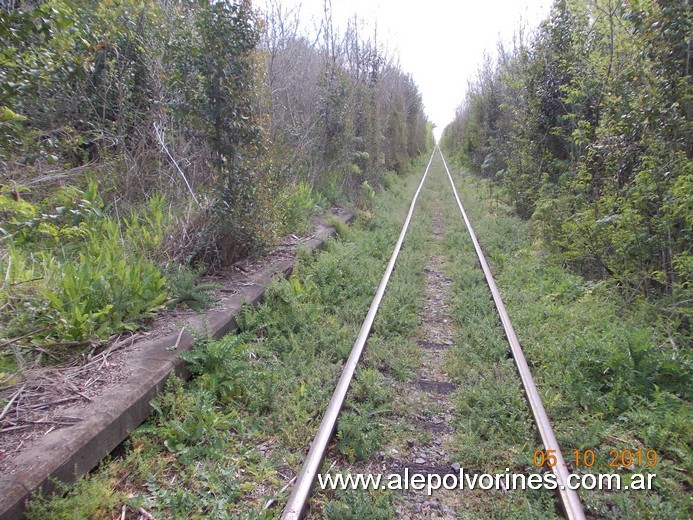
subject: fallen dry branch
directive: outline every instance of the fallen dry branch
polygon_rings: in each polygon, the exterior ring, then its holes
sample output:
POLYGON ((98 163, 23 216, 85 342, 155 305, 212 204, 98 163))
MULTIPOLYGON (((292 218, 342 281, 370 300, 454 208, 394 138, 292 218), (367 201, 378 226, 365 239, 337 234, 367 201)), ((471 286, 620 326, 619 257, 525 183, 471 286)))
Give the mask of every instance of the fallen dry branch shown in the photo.
MULTIPOLYGON (((82 401, 86 402, 92 400, 89 394, 93 395, 100 383, 106 383, 115 377, 109 361, 116 352, 135 343, 136 339, 145 334, 134 334, 124 338, 120 335, 114 337, 107 348, 95 355, 93 351, 107 343, 101 342, 93 344, 92 352, 61 366, 34 368, 23 371, 23 381, 0 388, 0 399, 6 401, 0 412, 0 458, 14 451, 10 448, 18 442, 17 435, 21 436, 20 443, 24 442, 26 435, 46 435, 45 426, 51 426, 48 431, 75 424, 79 419, 59 415, 61 408, 82 401)), ((80 342, 81 347, 89 344, 80 342)), ((74 344, 63 343, 62 346, 74 344)))

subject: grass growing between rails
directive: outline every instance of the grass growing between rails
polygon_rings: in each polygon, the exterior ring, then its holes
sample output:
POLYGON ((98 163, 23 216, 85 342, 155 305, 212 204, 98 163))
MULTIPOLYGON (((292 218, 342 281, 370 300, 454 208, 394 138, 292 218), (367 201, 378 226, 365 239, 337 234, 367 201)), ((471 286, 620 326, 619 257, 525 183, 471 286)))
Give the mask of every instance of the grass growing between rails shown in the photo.
MULTIPOLYGON (((530 467, 524 456, 541 447, 513 360, 509 355, 507 343, 481 269, 452 192, 441 160, 437 155, 432 166, 432 174, 427 187, 429 196, 435 196, 435 208, 442 223, 443 232, 440 240, 431 244, 430 254, 438 254, 442 258, 446 278, 452 281, 446 302, 454 327, 454 345, 444 351, 444 369, 448 377, 459 386, 450 397, 454 410, 450 425, 453 433, 449 442, 450 462, 456 462, 468 472, 504 473, 507 467, 511 473, 539 473, 538 469, 530 467)), ((466 490, 456 492, 462 494, 456 511, 459 518, 556 518, 555 501, 551 493, 543 490, 517 490, 505 493, 498 491, 466 490)))
MULTIPOLYGON (((458 346, 443 350, 444 367, 438 373, 434 353, 415 345, 411 359, 414 371, 397 382, 390 381, 398 393, 388 399, 394 411, 380 419, 383 435, 378 454, 351 458, 327 457, 322 471, 333 475, 384 474, 421 459, 430 466, 445 468, 457 461, 467 471, 503 472, 509 465, 515 472, 525 472, 527 465, 517 459, 539 447, 513 362, 507 355, 507 348, 481 272, 476 265, 474 253, 449 188, 440 158, 435 157, 418 205, 393 281, 400 277, 417 286, 411 297, 417 300, 429 298, 425 280, 412 277, 407 272, 436 272, 439 260, 453 284, 438 314, 424 315, 427 305, 419 304, 419 326, 398 329, 403 341, 440 341, 446 335, 447 307, 459 328, 458 346), (446 399, 433 393, 425 397, 415 384, 421 379, 441 381, 451 377, 460 385, 450 397, 455 411, 448 424, 446 399), (440 241, 432 234, 437 228, 443 237, 440 241), (477 312, 470 317, 471 308, 477 312)), ((311 518, 343 519, 417 517, 444 517, 454 513, 461 518, 556 518, 555 503, 551 494, 544 491, 517 491, 510 494, 483 490, 446 492, 441 489, 426 497, 423 493, 395 491, 333 490, 316 491, 311 503, 311 518)), ((349 399, 354 406, 364 406, 371 399, 388 400, 383 394, 383 382, 365 394, 353 390, 349 399)), ((374 375, 367 359, 358 376, 374 375)), ((446 291, 443 284, 435 289, 446 291)))
MULTIPOLYGON (((417 179, 413 176, 408 181, 390 178, 391 189, 375 199, 373 206, 351 229, 341 228, 342 237, 326 243, 325 250, 316 257, 301 254, 290 280, 280 280, 269 288, 262 304, 255 309, 247 308, 240 319, 241 331, 215 342, 201 338, 196 348, 186 356, 196 377, 187 383, 173 377, 164 393, 156 399, 154 415, 130 437, 123 456, 102 464, 100 469, 52 498, 32 501, 29 518, 117 517, 123 509, 134 515, 141 507, 158 518, 266 518, 278 516, 279 510, 262 511, 266 501, 276 498, 293 473, 297 472, 361 324, 390 255, 417 179)), ((407 277, 391 286, 389 304, 384 304, 374 331, 374 341, 367 354, 367 367, 359 372, 352 403, 340 424, 338 450, 347 458, 363 457, 376 447, 380 432, 377 416, 387 409, 387 390, 373 366, 397 378, 411 370, 408 341, 398 342, 398 335, 416 326, 415 287, 407 277)))
MULTIPOLYGON (((124 454, 55 497, 32 502, 30 518, 118 517, 123 510, 131 517, 141 508, 159 518, 274 518, 280 509, 262 510, 269 499, 286 498, 278 493, 300 466, 386 264, 423 165, 418 165, 409 181, 388 177, 389 191, 379 196, 352 229, 339 228, 341 236, 316 257, 302 254, 292 277, 271 287, 262 306, 244 311, 240 333, 213 342, 201 338, 197 349, 186 356, 196 377, 188 383, 174 379, 156 402, 156 414, 132 435, 124 454)), ((691 440, 690 360, 683 347, 685 339, 645 302, 626 305, 607 284, 592 284, 566 272, 533 241, 530 228, 492 195, 490 185, 455 174, 456 182, 501 290, 564 454, 576 473, 657 473, 653 491, 579 491, 588 514, 598 518, 687 518, 690 507, 691 440), (657 465, 609 466, 611 449, 659 453, 657 465), (595 452, 595 465, 575 464, 572 450, 595 452)), ((436 251, 446 257, 447 277, 453 280, 451 308, 458 333, 454 347, 447 351, 447 372, 459 386, 451 396, 455 406, 456 459, 463 467, 486 472, 540 472, 533 464, 533 452, 540 447, 519 382, 485 284, 441 170, 422 192, 422 207, 431 202, 431 192, 439 193, 445 235, 436 251)), ((337 441, 327 459, 337 462, 331 472, 370 464, 384 443, 408 444, 389 413, 396 402, 396 383, 413 379, 420 360, 413 340, 420 316, 422 258, 433 253, 423 241, 425 222, 414 219, 337 430, 337 441)), ((474 518, 556 518, 555 498, 545 490, 474 494, 459 515, 474 518)), ((361 491, 315 497, 315 513, 330 518, 395 518, 398 498, 391 493, 361 491)))
MULTIPOLYGON (((588 514, 602 518, 689 518, 691 477, 693 470, 690 441, 693 437, 693 408, 691 404, 691 357, 685 346, 689 340, 649 303, 640 300, 628 305, 608 283, 592 283, 567 271, 534 240, 528 224, 512 215, 509 208, 492 196, 489 183, 455 174, 459 192, 491 266, 566 459, 576 473, 620 473, 625 480, 633 473, 656 473, 653 491, 578 491, 588 514), (648 467, 646 452, 656 450, 658 461, 654 467, 648 467), (584 463, 587 450, 594 452, 594 466, 584 463)), ((487 436, 474 446, 471 435, 460 446, 467 457, 501 454, 507 445, 505 438, 492 433, 494 421, 511 421, 516 407, 502 404, 511 401, 503 386, 483 379, 474 387, 462 392, 461 406, 483 410, 471 420, 471 428, 487 436)), ((475 272, 468 275, 470 280, 458 302, 461 316, 481 326, 497 319, 481 307, 486 305, 481 271, 474 265, 475 272)), ((507 348, 503 339, 469 331, 459 339, 469 348, 453 362, 463 374, 480 354, 494 348, 507 348)), ((519 466, 532 467, 533 448, 529 446, 521 452, 513 454, 519 466)), ((500 376, 509 369, 503 362, 494 368, 500 376)), ((460 267, 464 272, 473 266, 460 267)))
MULTIPOLYGON (((383 454, 395 446, 407 445, 408 429, 402 426, 407 422, 405 404, 401 399, 402 387, 417 377, 416 370, 420 365, 421 353, 414 337, 420 324, 425 293, 424 265, 429 254, 430 222, 424 217, 427 191, 425 187, 422 192, 376 318, 337 425, 336 441, 327 454, 321 470, 323 474, 336 474, 377 473, 382 471, 383 454)), ((336 520, 383 519, 397 519, 397 493, 384 490, 322 490, 316 485, 310 504, 308 518, 336 520)), ((406 211, 398 217, 396 226, 391 229, 392 237, 399 235, 406 211)), ((387 180, 388 189, 397 192, 403 187, 392 177, 387 180)), ((410 180, 418 182, 425 166, 424 162, 410 180)), ((404 196, 407 203, 411 201, 413 189, 404 196)), ((389 245, 388 259, 393 249, 389 245)))

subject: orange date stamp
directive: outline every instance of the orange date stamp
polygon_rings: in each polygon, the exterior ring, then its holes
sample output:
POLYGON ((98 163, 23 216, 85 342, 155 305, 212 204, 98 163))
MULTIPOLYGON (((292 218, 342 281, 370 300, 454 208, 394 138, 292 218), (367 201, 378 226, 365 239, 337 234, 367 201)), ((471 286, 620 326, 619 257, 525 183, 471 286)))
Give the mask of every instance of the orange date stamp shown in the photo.
MULTIPOLYGON (((612 468, 653 467, 658 463, 659 457, 657 451, 653 449, 645 450, 639 449, 635 450, 625 449, 611 449, 608 453, 608 466, 612 468)), ((576 469, 580 467, 589 468, 595 466, 597 459, 597 455, 594 450, 587 449, 585 450, 573 450, 570 457, 566 457, 566 465, 570 464, 576 469)), ((555 450, 534 450, 533 461, 536 467, 541 467, 545 466, 552 467, 557 466, 558 462, 555 450)))

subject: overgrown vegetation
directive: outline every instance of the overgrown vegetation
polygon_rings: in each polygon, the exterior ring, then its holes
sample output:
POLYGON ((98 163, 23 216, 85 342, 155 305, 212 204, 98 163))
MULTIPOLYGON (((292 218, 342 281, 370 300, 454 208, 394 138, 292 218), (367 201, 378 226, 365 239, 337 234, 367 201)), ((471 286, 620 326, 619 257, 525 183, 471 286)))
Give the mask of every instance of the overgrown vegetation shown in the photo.
POLYGON ((286 14, 276 5, 267 13, 259 13, 248 0, 161 1, 157 0, 52 0, 17 2, 0 10, 0 243, 2 329, 0 343, 10 341, 18 352, 34 347, 102 340, 117 331, 132 329, 164 302, 188 304, 197 309, 209 301, 201 287, 195 287, 195 274, 233 262, 246 255, 261 252, 281 234, 309 231, 311 215, 337 201, 367 207, 386 170, 402 168, 430 144, 431 135, 416 85, 372 42, 362 40, 354 25, 340 36, 327 11, 319 39, 309 44, 297 27, 278 35, 278 25, 286 14), (290 59, 296 69, 286 70, 279 65, 290 59), (291 54, 298 45, 304 52, 291 54))
MULTIPOLYGON (((413 188, 396 175, 430 142, 417 88, 354 23, 340 37, 327 16, 317 44, 301 34, 295 16, 274 5, 263 26, 249 2, 49 1, 0 14, 0 166, 5 179, 0 193, 3 333, 15 348, 81 345, 131 327, 163 302, 203 305, 206 301, 193 273, 179 264, 227 263, 270 242, 277 233, 300 230, 316 207, 350 198, 361 215, 356 230, 339 226, 339 236, 316 259, 302 254, 291 279, 273 284, 260 307, 243 312, 240 333, 215 342, 203 337, 186 357, 195 378, 188 382, 173 378, 154 404, 155 415, 133 435, 123 455, 58 496, 31 502, 31 518, 114 516, 143 509, 157 516, 266 518, 277 514, 261 510, 298 468, 382 273, 413 188)), ((598 463, 576 472, 656 472, 655 488, 646 492, 580 492, 589 513, 596 517, 688 517, 691 505, 691 360, 689 351, 691 146, 690 139, 690 1, 559 0, 537 34, 483 69, 454 122, 444 133, 443 146, 486 179, 466 179, 463 197, 491 263, 564 453, 593 449, 598 463), (658 466, 608 466, 610 450, 658 450, 658 466), (499 182, 521 220, 494 197, 499 182)), ((459 461, 488 470, 532 471, 533 432, 514 370, 469 244, 460 231, 442 241, 456 295, 452 304, 460 335, 448 358, 449 375, 461 384, 454 395, 459 461)), ((399 423, 387 420, 393 393, 391 380, 409 379, 418 357, 411 337, 416 328, 422 252, 420 230, 408 239, 337 432, 334 454, 342 467, 370 459, 399 423)), ((316 504, 323 515, 334 518, 395 515, 392 495, 359 491, 316 504)), ((538 492, 483 503, 489 515, 554 516, 552 497, 538 492)), ((448 194, 446 222, 459 219, 448 194)))
POLYGON ((546 244, 565 262, 592 280, 615 279, 630 301, 640 295, 659 301, 658 305, 683 329, 689 327, 691 288, 691 211, 693 144, 690 131, 691 103, 691 3, 687 0, 634 1, 594 0, 556 0, 550 16, 530 39, 520 35, 511 50, 500 48, 497 64, 486 61, 452 124, 446 128, 441 142, 445 150, 482 176, 501 183, 519 215, 534 222, 546 244))
MULTIPOLYGON (((292 278, 273 285, 262 305, 244 312, 239 333, 215 342, 201 338, 196 349, 186 355, 195 378, 187 383, 174 378, 155 404, 155 416, 135 432, 123 457, 104 465, 98 472, 65 489, 66 494, 31 503, 32 519, 115 514, 143 509, 155 515, 266 518, 278 516, 279 509, 261 510, 287 482, 287 467, 297 472, 368 306, 396 236, 415 182, 406 187, 395 177, 388 192, 376 198, 371 218, 364 213, 355 229, 346 230, 317 257, 302 256, 292 278)), ((644 301, 635 302, 624 314, 623 300, 609 284, 591 282, 568 272, 536 246, 528 225, 490 194, 490 182, 457 178, 463 200, 493 268, 560 443, 568 459, 574 450, 594 450, 597 465, 577 468, 577 472, 657 473, 653 491, 580 492, 589 515, 607 518, 656 517, 685 518, 689 509, 691 415, 689 361, 674 328, 644 301), (658 450, 658 465, 609 467, 609 450, 658 450)), ((450 305, 459 333, 447 356, 447 373, 460 385, 454 395, 455 457, 467 470, 537 472, 531 455, 539 447, 515 370, 470 243, 439 169, 422 195, 424 204, 443 213, 445 235, 439 246, 454 285, 450 305)), ((429 221, 415 218, 338 427, 337 441, 323 470, 333 472, 371 462, 383 445, 406 446, 409 434, 393 405, 394 381, 411 381, 420 360, 414 339, 419 322, 422 270, 428 253, 429 221)), ((554 498, 543 490, 503 495, 472 494, 460 514, 528 518, 555 518, 554 498)), ((371 491, 318 494, 313 503, 314 513, 330 518, 395 517, 397 498, 394 493, 371 491)))
MULTIPOLYGON (((201 336, 195 349, 185 355, 194 377, 189 383, 172 377, 165 392, 156 399, 154 417, 133 433, 124 456, 103 465, 100 470, 51 499, 32 501, 29 518, 60 518, 105 516, 144 509, 157 517, 270 518, 279 515, 279 509, 261 510, 268 499, 280 498, 289 470, 297 472, 359 329, 392 248, 417 179, 409 183, 393 179, 393 189, 374 200, 373 213, 342 234, 348 238, 330 241, 316 258, 303 253, 290 279, 278 281, 269 288, 260 307, 246 308, 239 320, 241 331, 214 342, 201 336)), ((390 301, 381 310, 346 413, 338 425, 340 442, 334 453, 345 460, 360 459, 373 455, 382 436, 380 418, 388 409, 390 390, 381 373, 400 378, 412 369, 411 343, 404 338, 417 326, 415 292, 422 276, 414 257, 405 256, 392 281, 390 301)), ((387 500, 375 499, 372 509, 359 502, 332 505, 328 514, 337 519, 347 506, 356 512, 387 511, 387 500)))
MULTIPOLYGON (((486 61, 452 124, 444 130, 442 146, 475 174, 487 180, 475 193, 492 193, 498 183, 516 213, 529 224, 490 214, 503 214, 502 204, 477 213, 479 235, 495 268, 512 316, 564 450, 593 450, 601 457, 612 449, 650 449, 658 451, 661 461, 654 470, 644 467, 621 468, 621 473, 655 471, 658 481, 654 491, 637 496, 582 492, 587 508, 597 516, 686 518, 691 502, 684 492, 690 484, 691 388, 690 326, 692 149, 690 130, 691 100, 691 4, 687 1, 556 0, 550 16, 530 39, 520 34, 512 50, 500 48, 497 62, 486 61), (531 235, 542 240, 532 244, 531 235)), ((606 472, 610 469, 602 458, 595 468, 581 470, 606 472)))
MULTIPOLYGON (((661 455, 655 491, 637 497, 583 492, 582 497, 594 515, 620 516, 686 517, 690 502, 683 492, 690 484, 691 357, 685 346, 690 342, 691 256, 692 141, 690 131, 691 101, 691 2, 685 1, 556 0, 550 16, 529 39, 521 33, 511 50, 500 47, 497 63, 486 61, 452 124, 445 129, 441 146, 477 175, 489 181, 477 186, 477 194, 491 193, 498 183, 516 213, 530 225, 494 214, 503 214, 502 204, 477 213, 478 232, 494 266, 520 336, 565 451, 591 449, 600 455, 612 449, 655 449, 661 455), (531 234, 542 243, 530 242, 531 234)), ((600 459, 601 471, 609 470, 600 459)))
MULTIPOLYGON (((653 491, 600 492, 583 490, 579 493, 588 513, 596 517, 613 518, 655 517, 686 518, 691 499, 685 491, 689 484, 693 461, 691 457, 691 360, 675 322, 670 321, 644 300, 626 304, 617 288, 569 273, 533 240, 530 225, 513 215, 514 210, 490 196, 490 181, 464 177, 456 180, 467 210, 490 263, 564 455, 577 473, 620 473, 625 480, 631 473, 656 473, 653 491), (654 468, 643 464, 609 466, 611 450, 656 450, 660 459, 654 468), (575 465, 573 451, 594 450, 595 466, 575 465)), ((460 458, 501 473, 509 462, 517 468, 533 468, 531 444, 522 447, 512 439, 532 439, 519 411, 525 407, 523 393, 511 384, 515 370, 511 358, 500 362, 508 347, 494 314, 489 310, 488 291, 478 266, 473 268, 471 243, 452 232, 446 240, 451 257, 450 270, 456 280, 454 304, 456 318, 460 324, 459 347, 450 356, 450 373, 462 382, 458 397, 460 458)))
POLYGON ((139 321, 167 300, 166 279, 150 257, 163 240, 164 199, 157 196, 150 198, 146 207, 122 216, 120 222, 107 215, 96 184, 91 182, 85 193, 69 186, 59 190, 50 201, 35 204, 0 193, 0 213, 5 216, 2 231, 9 238, 7 250, 0 260, 3 275, 0 290, 2 337, 14 339, 6 345, 14 348, 16 360, 22 365, 26 360, 23 350, 29 345, 51 350, 53 356, 60 353, 51 347, 86 345, 91 341, 105 340, 115 330, 133 330, 139 321))

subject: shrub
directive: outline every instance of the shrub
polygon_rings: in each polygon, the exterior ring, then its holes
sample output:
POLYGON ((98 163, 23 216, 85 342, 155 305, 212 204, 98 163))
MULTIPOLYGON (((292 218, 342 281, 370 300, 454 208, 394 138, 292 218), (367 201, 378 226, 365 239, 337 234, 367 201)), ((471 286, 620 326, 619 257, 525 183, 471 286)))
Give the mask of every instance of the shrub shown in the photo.
POLYGON ((106 215, 96 183, 92 182, 84 193, 73 187, 59 192, 56 197, 36 204, 0 195, 0 209, 5 215, 5 239, 9 246, 0 264, 4 283, 0 288, 0 298, 15 313, 7 313, 5 320, 7 335, 23 335, 39 328, 47 341, 62 340, 82 341, 104 338, 118 330, 137 328, 137 322, 167 300, 166 279, 158 267, 143 255, 157 247, 164 235, 163 197, 153 196, 145 212, 132 214, 121 223, 106 215), (56 207, 55 202, 65 204, 56 207))
POLYGON ((305 231, 309 224, 308 219, 318 206, 309 185, 303 181, 293 186, 282 195, 281 211, 282 233, 305 231))

